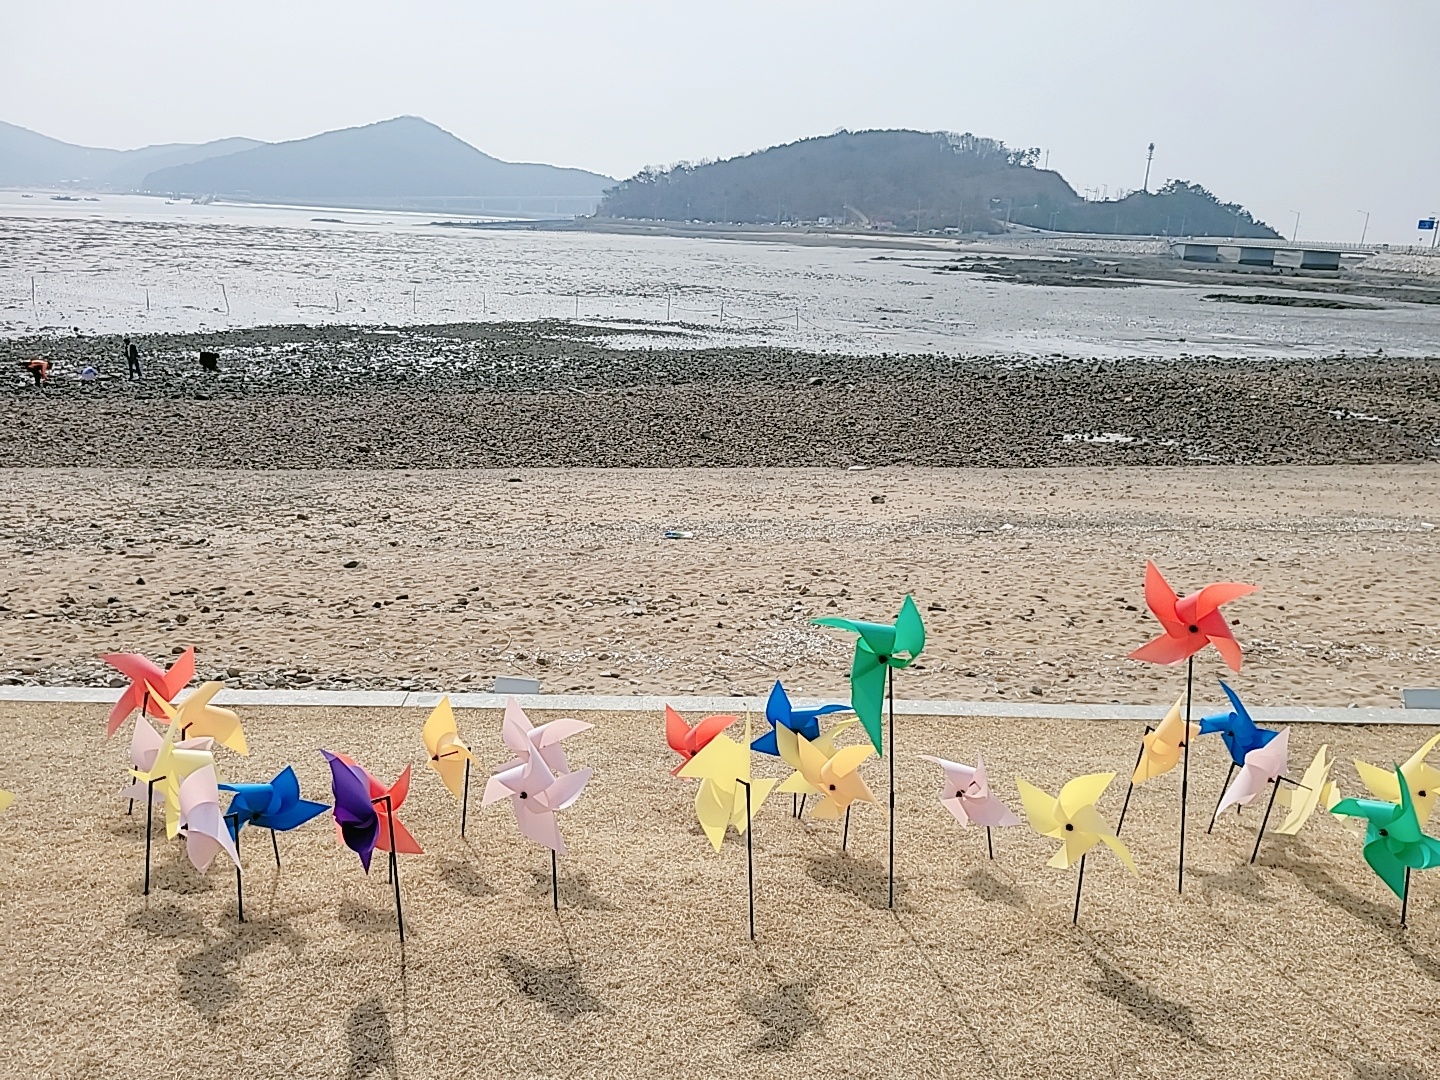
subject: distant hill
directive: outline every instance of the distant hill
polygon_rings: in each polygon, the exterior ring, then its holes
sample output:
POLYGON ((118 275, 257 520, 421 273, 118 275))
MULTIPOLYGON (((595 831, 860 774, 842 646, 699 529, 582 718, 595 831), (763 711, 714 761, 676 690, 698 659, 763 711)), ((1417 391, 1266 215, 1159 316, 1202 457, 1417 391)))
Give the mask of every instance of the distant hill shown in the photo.
POLYGON ((489 156, 435 125, 417 117, 402 117, 365 126, 334 131, 304 139, 261 146, 219 158, 154 170, 143 178, 142 187, 149 191, 194 195, 209 194, 259 200, 330 204, 367 204, 385 200, 452 197, 513 196, 549 198, 582 196, 597 197, 614 180, 592 172, 540 164, 509 163, 489 156))
POLYGON ((48 137, 22 127, 0 121, 0 187, 52 187, 73 184, 108 190, 128 190, 138 186, 145 174, 158 168, 192 163, 264 145, 254 140, 233 138, 201 144, 166 144, 125 151, 79 146, 48 137))
POLYGON ((829 221, 915 232, 957 229, 967 232, 1002 232, 1007 222, 1066 231, 1153 235, 1182 233, 1272 237, 1278 234, 1235 204, 1222 203, 1202 187, 1174 180, 1157 194, 1136 193, 1116 201, 1086 202, 1058 173, 1036 168, 1039 150, 1009 148, 1002 142, 965 133, 874 130, 811 138, 731 159, 647 169, 606 192, 598 214, 620 218, 745 223, 829 221))
POLYGON ((997 141, 974 136, 899 130, 875 130, 811 138, 727 160, 648 169, 607 192, 599 213, 615 217, 752 223, 831 220, 923 231, 958 227, 965 230, 998 231, 1011 205, 1075 200, 1075 194, 1058 174, 1033 167, 1038 151, 1012 149, 997 141))

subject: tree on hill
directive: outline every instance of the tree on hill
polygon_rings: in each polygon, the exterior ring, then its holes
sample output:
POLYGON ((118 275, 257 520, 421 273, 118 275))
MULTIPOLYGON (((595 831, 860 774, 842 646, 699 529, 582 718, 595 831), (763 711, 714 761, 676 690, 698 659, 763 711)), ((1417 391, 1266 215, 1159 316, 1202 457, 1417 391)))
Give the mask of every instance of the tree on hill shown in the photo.
POLYGON ((1012 217, 1018 223, 1065 232, 1086 232, 1125 235, 1242 237, 1276 239, 1281 235, 1267 224, 1255 218, 1242 205, 1222 201, 1201 185, 1182 180, 1170 180, 1156 192, 1135 191, 1118 200, 1062 203, 1050 206, 1038 205, 1017 210, 1012 217))

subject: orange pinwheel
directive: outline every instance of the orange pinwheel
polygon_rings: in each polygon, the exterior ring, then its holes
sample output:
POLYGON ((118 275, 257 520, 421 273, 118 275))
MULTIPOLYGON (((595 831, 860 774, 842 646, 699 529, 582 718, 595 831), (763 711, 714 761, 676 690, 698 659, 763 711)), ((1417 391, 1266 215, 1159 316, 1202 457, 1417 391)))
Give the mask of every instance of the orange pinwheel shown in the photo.
POLYGON ((1147 561, 1145 589, 1146 604, 1165 630, 1163 634, 1131 653, 1129 658, 1160 664, 1175 664, 1197 654, 1208 644, 1213 645, 1230 668, 1237 672, 1241 669, 1242 656, 1240 647, 1219 609, 1223 604, 1256 591, 1257 586, 1235 582, 1215 583, 1182 598, 1177 596, 1153 562, 1147 561))
POLYGON ((139 709, 157 718, 165 716, 160 706, 148 696, 147 685, 154 694, 166 702, 173 702, 183 688, 195 677, 195 655, 193 646, 179 656, 168 670, 164 670, 141 654, 106 654, 100 658, 132 681, 112 708, 107 721, 106 737, 113 736, 133 710, 139 709))
POLYGON ((672 771, 672 775, 677 775, 694 756, 717 736, 739 718, 733 715, 715 715, 704 718, 692 728, 687 723, 671 706, 665 705, 666 738, 671 749, 681 756, 681 761, 672 771))

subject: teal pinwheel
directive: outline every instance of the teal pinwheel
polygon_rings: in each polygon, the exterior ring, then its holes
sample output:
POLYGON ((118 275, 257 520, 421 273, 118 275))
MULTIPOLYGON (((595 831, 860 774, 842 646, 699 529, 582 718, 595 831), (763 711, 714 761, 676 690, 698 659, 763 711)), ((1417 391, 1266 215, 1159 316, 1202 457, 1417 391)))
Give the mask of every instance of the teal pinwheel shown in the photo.
POLYGON ((882 714, 886 691, 887 676, 890 671, 906 668, 920 655, 925 643, 925 629, 918 609, 912 597, 907 596, 893 625, 860 621, 834 617, 823 617, 812 620, 814 624, 842 629, 858 635, 851 672, 851 699, 853 708, 879 754, 883 755, 882 736, 882 714))
POLYGON ((1380 800, 1350 798, 1340 801, 1331 810, 1332 814, 1367 819, 1368 825, 1364 848, 1364 859, 1390 889, 1403 901, 1406 897, 1408 871, 1440 867, 1440 841, 1423 833, 1405 774, 1397 767, 1396 774, 1400 796, 1399 804, 1380 800))

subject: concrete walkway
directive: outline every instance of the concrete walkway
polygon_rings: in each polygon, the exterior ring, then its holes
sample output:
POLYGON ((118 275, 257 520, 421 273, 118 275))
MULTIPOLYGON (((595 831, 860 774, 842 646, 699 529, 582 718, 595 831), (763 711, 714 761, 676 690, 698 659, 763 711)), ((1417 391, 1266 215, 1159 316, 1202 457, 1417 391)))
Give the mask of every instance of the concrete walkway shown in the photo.
MULTIPOLYGON (((895 700, 897 715, 1012 718, 1019 720, 1076 720, 1154 722, 1163 716, 1169 704, 1151 706, 933 700, 895 700)), ((711 696, 538 695, 517 695, 516 700, 527 710, 570 713, 589 712, 661 712, 667 703, 683 713, 764 712, 765 694, 750 698, 711 696)), ((261 690, 227 689, 216 696, 216 704, 241 706, 431 708, 444 696, 438 693, 407 691, 261 690)), ((1299 723, 1440 725, 1440 710, 1366 707, 1340 708, 1253 708, 1252 715, 1258 722, 1299 723)), ((0 702, 109 704, 119 699, 121 689, 90 687, 0 686, 0 702)), ((507 697, 488 693, 451 693, 449 698, 455 708, 502 709, 507 697)), ((1193 719, 1227 710, 1229 704, 1196 699, 1193 719)), ((797 706, 811 706, 826 703, 820 699, 794 699, 797 706)))

